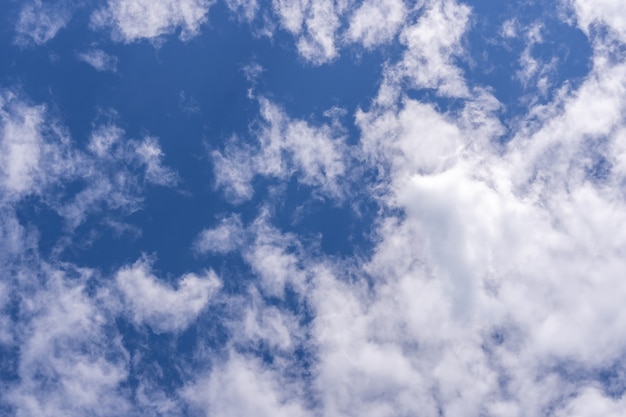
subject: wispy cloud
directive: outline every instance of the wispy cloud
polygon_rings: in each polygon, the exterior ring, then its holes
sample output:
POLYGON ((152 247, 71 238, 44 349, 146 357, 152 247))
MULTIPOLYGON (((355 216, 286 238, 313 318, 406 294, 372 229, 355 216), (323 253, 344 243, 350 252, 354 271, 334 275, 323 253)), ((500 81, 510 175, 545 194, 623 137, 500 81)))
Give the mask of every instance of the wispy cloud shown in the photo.
POLYGON ((16 42, 21 45, 27 45, 31 44, 42 45, 54 38, 58 32, 68 24, 72 16, 73 7, 64 0, 48 2, 43 2, 40 0, 31 0, 24 3, 19 14, 15 27, 16 35, 16 42))
POLYGON ((90 65, 98 71, 106 71, 117 72, 118 58, 112 55, 108 54, 104 51, 100 49, 91 49, 84 52, 79 53, 77 56, 78 59, 90 65))
POLYGON ((2 203, 16 202, 28 196, 36 196, 63 217, 70 229, 77 227, 92 213, 104 207, 130 213, 141 207, 143 184, 174 186, 178 181, 176 173, 162 164, 163 154, 156 139, 148 136, 140 140, 128 140, 123 137, 124 131, 112 124, 97 126, 92 133, 87 149, 81 149, 73 142, 60 122, 48 114, 45 106, 32 104, 15 92, 6 89, 0 96, 0 120, 1 126, 0 147, 3 151, 0 157, 0 182, 3 192, 2 203), (84 182, 84 187, 70 192, 64 188, 64 183, 78 180, 84 182))
POLYGON ((313 126, 302 120, 293 120, 277 105, 262 96, 259 100, 260 108, 260 119, 259 128, 256 132, 257 143, 248 144, 236 138, 229 144, 223 152, 213 151, 212 156, 215 168, 216 186, 225 190, 225 195, 233 202, 237 203, 251 198, 254 193, 250 182, 256 176, 285 179, 295 174, 299 182, 319 189, 324 193, 333 197, 340 197, 343 193, 339 179, 344 175, 346 168, 344 158, 345 144, 342 132, 329 125, 313 126))

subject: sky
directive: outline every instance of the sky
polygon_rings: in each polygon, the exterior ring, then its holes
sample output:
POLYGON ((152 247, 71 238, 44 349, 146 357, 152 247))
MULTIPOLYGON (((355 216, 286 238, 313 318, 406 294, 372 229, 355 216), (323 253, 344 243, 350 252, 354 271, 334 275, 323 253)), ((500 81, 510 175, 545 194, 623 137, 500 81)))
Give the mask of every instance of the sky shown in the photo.
POLYGON ((138 416, 183 417, 620 417, 626 414, 626 74, 626 3, 620 0, 474 0, 4 0, 0 8, 0 415, 21 417, 138 416))

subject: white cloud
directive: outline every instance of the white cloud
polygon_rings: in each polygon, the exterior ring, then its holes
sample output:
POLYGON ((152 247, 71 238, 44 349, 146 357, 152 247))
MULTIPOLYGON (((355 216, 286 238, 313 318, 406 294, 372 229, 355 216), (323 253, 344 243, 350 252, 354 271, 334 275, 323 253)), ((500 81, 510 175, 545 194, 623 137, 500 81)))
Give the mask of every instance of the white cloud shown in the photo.
POLYGON ((618 0, 572 0, 568 3, 572 5, 576 13, 579 24, 584 31, 589 35, 593 25, 599 23, 607 26, 620 38, 622 42, 626 42, 626 4, 618 0))
POLYGON ((61 415, 73 417, 86 415, 103 416, 126 414, 130 409, 130 404, 121 392, 120 385, 127 377, 128 373, 126 353, 117 338, 110 339, 104 331, 109 318, 96 301, 87 296, 84 281, 89 271, 72 271, 83 276, 79 279, 66 279, 64 271, 54 270, 44 266, 42 272, 46 280, 45 286, 36 289, 35 294, 24 292, 29 285, 32 289, 35 279, 23 278, 27 286, 21 288, 20 322, 16 332, 20 351, 19 360, 19 381, 5 389, 2 395, 15 409, 15 416, 51 417, 61 415))
POLYGON ((155 137, 146 136, 141 140, 125 139, 123 130, 112 124, 105 124, 94 128, 87 148, 89 153, 82 154, 75 176, 86 181, 85 187, 61 203, 52 199, 52 205, 65 220, 70 230, 82 224, 91 214, 99 212, 104 209, 125 213, 132 213, 142 208, 144 184, 151 184, 171 187, 178 183, 177 173, 162 165, 163 154, 155 137))
POLYGON ((407 14, 406 8, 402 0, 388 0, 384 1, 366 0, 359 7, 350 18, 350 23, 349 28, 346 33, 349 40, 353 42, 360 42, 367 48, 371 48, 391 41, 402 25, 405 21, 407 14))
POLYGON ((505 38, 514 38, 518 36, 519 27, 519 23, 515 18, 511 18, 506 20, 502 25, 500 35, 505 38))
POLYGON ((293 355, 295 348, 303 338, 301 329, 297 321, 297 317, 290 314, 275 307, 266 305, 261 298, 252 290, 249 297, 252 299, 251 306, 246 309, 243 314, 242 322, 236 321, 232 324, 235 343, 240 343, 244 346, 254 345, 260 342, 267 344, 271 350, 272 355, 277 358, 283 355, 293 355))
POLYGON ((150 183, 163 186, 174 186, 178 181, 176 173, 172 170, 162 165, 162 160, 164 155, 156 138, 148 136, 141 141, 132 142, 132 147, 133 151, 140 162, 145 168, 145 180, 150 183))
POLYGON ((49 115, 45 106, 31 104, 17 93, 7 90, 0 93, 0 188, 3 192, 1 203, 16 202, 27 196, 35 196, 64 218, 68 228, 72 230, 84 222, 87 217, 105 207, 114 211, 133 212, 141 207, 144 183, 165 186, 175 186, 178 181, 177 174, 162 164, 163 154, 156 138, 147 136, 141 140, 125 140, 123 130, 112 124, 99 126, 94 129, 86 149, 79 149, 73 142, 59 121, 49 115), (83 185, 79 190, 71 193, 65 190, 64 185, 67 181, 81 181, 83 185))
POLYGON ((468 98, 469 92, 462 71, 454 62, 464 53, 461 42, 469 23, 470 7, 450 0, 432 1, 423 6, 423 13, 415 24, 405 27, 400 34, 400 42, 407 47, 401 60, 388 68, 385 74, 385 81, 381 86, 379 97, 380 103, 389 103, 403 92, 402 82, 407 82, 410 87, 420 89, 434 89, 441 96, 468 98))
POLYGON ((353 1, 347 0, 334 1, 330 0, 320 0, 316 1, 304 0, 273 0, 274 12, 278 15, 282 26, 296 37, 298 51, 305 59, 316 64, 322 64, 333 60, 338 56, 337 43, 337 33, 341 25, 341 20, 350 7, 353 1))
POLYGON ((626 405, 624 398, 615 399, 605 396, 596 387, 588 387, 580 393, 565 407, 555 414, 559 417, 571 416, 590 417, 599 417, 603 416, 610 417, 617 417, 621 416, 626 405))
MULTIPOLYGON (((503 128, 496 115, 500 105, 487 89, 472 88, 475 98, 466 98, 457 110, 446 111, 416 100, 378 100, 371 109, 356 114, 366 164, 380 169, 383 180, 370 186, 382 208, 376 221, 378 237, 370 260, 356 267, 309 254, 295 236, 281 234, 264 216, 249 230, 255 237, 242 253, 258 278, 262 294, 284 297, 284 285, 297 276, 294 289, 313 310, 311 322, 295 329, 278 313, 266 324, 257 315, 264 308, 256 305, 243 317, 237 336, 238 346, 264 339, 279 352, 295 343, 285 335, 309 334, 308 346, 314 351, 311 381, 315 405, 312 412, 329 416, 468 415, 518 416, 523 415, 619 415, 624 401, 606 391, 598 374, 621 360, 626 340, 621 329, 626 323, 622 305, 626 290, 623 280, 626 234, 614 225, 626 223, 624 105, 626 77, 625 65, 609 58, 601 47, 596 49, 591 72, 578 90, 563 88, 551 104, 535 106, 512 127, 517 134, 506 144, 500 144, 503 128), (601 159, 607 160, 605 172, 593 174, 601 159)), ((469 19, 466 8, 443 3, 427 8, 415 27, 451 36, 450 48, 429 61, 447 64, 458 87, 466 84, 450 59, 461 51, 451 15, 469 19)), ((281 156, 282 142, 269 140, 263 146, 267 173, 289 172, 281 156)), ((398 88, 414 73, 402 73, 407 56, 393 71, 402 76, 385 78, 389 88, 398 88)), ((218 377, 213 375, 190 388, 197 399, 200 385, 208 393, 218 377)), ((440 85, 440 72, 434 71, 415 86, 440 85)), ((296 376, 285 381, 278 377, 280 386, 301 382, 296 376)), ((269 110, 265 120, 277 120, 269 110)), ((230 402, 218 410, 232 410, 230 402)), ((207 400, 204 408, 215 413, 207 400)), ((220 366, 217 376, 228 373, 220 366)))
POLYGON ((218 225, 211 229, 206 229, 200 233, 194 244, 194 248, 197 252, 202 253, 210 252, 224 254, 231 252, 240 248, 244 241, 245 237, 245 233, 243 229, 242 222, 238 216, 231 216, 222 219, 218 225))
POLYGON ((129 43, 143 39, 156 39, 180 29, 180 38, 184 40, 195 36, 199 33, 201 26, 206 22, 208 10, 214 2, 210 0, 186 0, 182 1, 172 0, 159 1, 145 0, 108 0, 107 6, 95 12, 91 17, 92 27, 97 28, 110 27, 113 31, 114 39, 129 43))
MULTIPOLYGON (((9 344, 13 341, 12 326, 11 320, 9 316, 5 312, 7 306, 10 299, 10 290, 9 286, 5 283, 0 283, 0 346, 9 344)), ((0 242, 4 243, 4 239, 0 242)), ((0 238, 5 238, 3 236, 0 238)))
POLYGON ((207 306, 211 298, 221 285, 220 281, 213 272, 208 272, 203 277, 192 273, 183 275, 175 289, 161 282, 151 273, 151 265, 145 260, 139 260, 135 264, 122 268, 116 275, 116 283, 123 295, 130 310, 129 312, 134 322, 138 324, 147 324, 157 332, 174 332, 183 330, 189 326, 207 306))
POLYGON ((429 105, 420 103, 412 100, 407 100, 404 106, 397 114, 393 109, 385 113, 377 114, 370 118, 366 113, 358 112, 356 116, 357 122, 363 133, 361 139, 364 150, 376 160, 384 164, 391 162, 393 170, 405 173, 413 173, 430 174, 441 172, 455 163, 464 147, 462 132, 429 105))
POLYGON ((18 198, 23 195, 40 193, 46 186, 63 178, 74 176, 77 160, 70 147, 69 140, 63 130, 52 120, 48 120, 45 107, 31 105, 15 93, 3 90, 0 94, 0 160, 0 182, 5 192, 5 198, 18 198))
POLYGON ((253 163, 251 149, 242 143, 234 137, 227 145, 223 153, 214 150, 211 154, 216 188, 223 190, 226 199, 235 204, 251 199, 254 193, 251 182, 256 174, 253 163))
POLYGON ((260 103, 261 124, 257 134, 258 145, 251 147, 235 139, 226 148, 224 154, 215 150, 212 154, 217 187, 224 189, 227 198, 233 202, 240 202, 251 198, 254 193, 250 183, 256 175, 285 180, 295 174, 301 183, 317 188, 325 194, 334 197, 341 197, 344 191, 341 187, 340 181, 346 170, 345 149, 343 134, 336 126, 312 126, 303 120, 292 120, 279 106, 262 97, 260 103))
MULTIPOLYGON (((372 223, 374 243, 371 257, 343 260, 327 258, 305 242, 273 225, 267 207, 247 228, 234 214, 199 234, 195 250, 220 254, 238 250, 256 278, 239 298, 226 300, 232 314, 223 319, 230 334, 221 356, 204 345, 193 354, 205 361, 186 375, 192 379, 177 394, 201 415, 344 416, 374 417, 406 415, 447 416, 617 416, 625 408, 622 393, 610 395, 599 375, 622 359, 626 344, 625 282, 626 184, 626 68, 596 38, 592 70, 578 89, 562 88, 551 103, 533 106, 510 126, 515 135, 502 144, 503 128, 496 114, 500 105, 487 88, 469 87, 454 60, 463 54, 462 39, 470 19, 468 8, 448 0, 426 4, 414 25, 403 28, 401 38, 407 49, 399 62, 389 64, 380 94, 369 109, 356 111, 355 120, 360 133, 359 150, 345 146, 341 128, 294 119, 268 99, 260 99, 261 114, 253 145, 234 138, 224 152, 213 152, 216 182, 232 200, 252 198, 256 175, 285 182, 292 177, 326 195, 342 197, 353 157, 380 175, 374 183, 357 183, 365 198, 374 198, 380 206, 372 223), (406 82, 413 88, 433 88, 440 95, 461 98, 453 111, 405 97, 406 82)), ((60 273, 31 273, 26 269, 14 279, 37 294, 24 297, 20 312, 26 325, 18 332, 0 319, 0 340, 20 344, 20 377, 4 395, 22 416, 130 414, 130 406, 119 387, 128 376, 130 360, 117 339, 109 339, 104 327, 113 320, 107 303, 87 295, 86 275, 70 280, 60 273)), ((2 188, 9 203, 30 194, 42 193, 59 178, 86 178, 88 184, 68 206, 67 216, 79 218, 103 204, 130 209, 141 200, 142 182, 174 185, 174 174, 162 165, 162 151, 154 138, 127 141, 121 128, 109 124, 95 129, 85 152, 75 152, 61 129, 46 129, 48 118, 44 109, 2 94, 2 137, 2 188)), ((212 273, 183 275, 174 286, 158 280, 145 259, 116 272, 112 302, 136 324, 150 326, 158 332, 178 332, 192 325, 211 302, 221 283, 212 273)), ((313 59, 324 60, 334 56, 338 3, 276 2, 285 28, 314 46, 313 59), (323 25, 314 18, 328 12, 328 19, 323 25)), ((9 207, 0 217, 1 261, 30 245, 28 234, 9 207)), ((155 404, 154 412, 176 414, 176 403, 143 379, 137 393, 138 404, 155 404)), ((597 14, 614 26, 613 17, 578 5, 581 23, 597 14)), ((13 288, 0 287, 4 300, 13 288)))
POLYGON ((304 290, 306 283, 306 274, 302 267, 299 257, 299 249, 297 240, 291 235, 283 234, 269 223, 269 213, 266 211, 261 214, 250 228, 254 236, 254 242, 245 249, 243 255, 259 278, 259 285, 265 294, 282 298, 288 285, 293 289, 300 292, 304 290))
POLYGON ((54 38, 59 31, 67 25, 72 15, 71 8, 65 1, 42 2, 41 0, 33 0, 26 2, 22 7, 15 28, 17 34, 16 39, 16 43, 25 45, 32 44, 42 45, 54 38))
POLYGON ((624 221, 623 169, 614 169, 621 160, 625 75, 623 64, 610 61, 597 51, 592 72, 577 91, 563 89, 553 104, 534 107, 504 150, 495 141, 502 130, 493 112, 498 107, 487 94, 482 102, 466 102, 464 111, 443 113, 431 105, 405 99, 398 109, 384 106, 356 114, 364 149, 374 165, 387 166, 388 184, 378 197, 384 206, 403 213, 379 218, 380 240, 366 269, 372 276, 373 288, 341 282, 344 273, 331 270, 315 276, 316 339, 320 344, 320 389, 328 395, 325 404, 337 414, 354 409, 357 415, 393 415, 442 410, 446 415, 544 415, 555 409, 555 415, 601 415, 619 410, 620 403, 600 391, 597 376, 576 378, 566 373, 592 373, 620 360, 626 341, 617 329, 626 322, 618 301, 625 295, 620 271, 626 268, 622 254, 626 236, 612 227, 624 221), (590 172, 601 157, 612 162, 602 178, 594 178, 590 172))
POLYGON ((106 71, 117 72, 118 57, 108 54, 104 51, 99 49, 91 49, 81 53, 77 55, 78 59, 90 65, 98 71, 106 71))
POLYGON ((259 5, 257 0, 226 0, 226 3, 230 10, 240 16, 245 20, 249 22, 254 19, 259 9, 259 5))
POLYGON ((302 417, 310 415, 304 409, 296 397, 293 384, 281 377, 279 373, 259 363, 257 359, 243 356, 233 352, 225 363, 217 365, 207 377, 200 379, 183 390, 182 395, 193 407, 207 416, 219 415, 226 417, 233 417, 253 415, 261 417, 302 417))

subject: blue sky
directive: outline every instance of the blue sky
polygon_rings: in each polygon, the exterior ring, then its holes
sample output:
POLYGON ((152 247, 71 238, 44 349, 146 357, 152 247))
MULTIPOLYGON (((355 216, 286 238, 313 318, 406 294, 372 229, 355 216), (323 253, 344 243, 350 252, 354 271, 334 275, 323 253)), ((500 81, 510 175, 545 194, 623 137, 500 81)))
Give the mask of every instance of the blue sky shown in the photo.
POLYGON ((626 28, 626 6, 615 0, 510 1, 402 0, 11 0, 0 6, 0 414, 10 416, 254 416, 326 417, 479 416, 500 417, 623 416, 626 409, 625 327, 626 215, 626 28))

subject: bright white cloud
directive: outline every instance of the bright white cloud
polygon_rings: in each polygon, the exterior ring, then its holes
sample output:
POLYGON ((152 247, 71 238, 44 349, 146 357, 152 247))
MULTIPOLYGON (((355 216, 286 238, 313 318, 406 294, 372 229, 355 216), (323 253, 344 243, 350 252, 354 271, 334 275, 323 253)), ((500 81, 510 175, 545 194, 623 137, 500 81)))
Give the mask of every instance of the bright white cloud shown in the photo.
MULTIPOLYGON (((385 179, 371 187, 383 209, 377 221, 377 240, 371 260, 357 267, 312 256, 298 247, 297 237, 284 235, 270 226, 266 216, 249 229, 256 237, 244 251, 244 257, 260 280, 260 289, 278 298, 291 277, 301 277, 293 287, 308 302, 314 312, 311 323, 289 333, 309 335, 314 355, 312 387, 316 401, 314 412, 330 416, 465 415, 517 416, 524 415, 619 415, 624 401, 605 391, 597 374, 621 360, 626 341, 620 330, 626 323, 623 311, 626 234, 614 226, 626 222, 624 194, 625 128, 623 117, 626 77, 624 65, 608 56, 605 48, 596 48, 592 71, 577 90, 563 88, 552 103, 532 106, 513 128, 517 133, 505 146, 499 143, 504 130, 496 115, 500 105, 488 91, 474 88, 459 110, 446 111, 416 100, 379 100, 367 111, 356 112, 365 162, 380 169, 385 179), (594 172, 603 159, 605 171, 594 172)), ((418 87, 438 88, 448 84, 439 93, 461 96, 470 89, 452 61, 461 51, 452 15, 467 23, 469 10, 448 1, 426 7, 424 15, 402 35, 415 40, 398 66, 391 66, 384 83, 400 92, 406 76, 418 87), (426 63, 423 77, 405 69, 421 53, 426 63), (444 33, 443 41, 425 36, 444 33), (431 42, 445 44, 429 51, 431 42)), ((244 316, 237 341, 271 338, 277 346, 290 346, 294 341, 285 336, 286 323, 279 313, 271 323, 263 323, 253 311, 265 311, 257 306, 244 316)), ((265 144, 266 172, 282 172, 286 169, 275 141, 265 144)), ((202 386, 206 394, 225 368, 189 389, 192 393, 202 386)), ((272 405, 278 415, 283 408, 272 405)), ((297 379, 281 381, 286 386, 297 379)))
POLYGON ((233 352, 225 363, 217 365, 207 377, 200 379, 183 390, 182 395, 192 406, 206 416, 220 415, 226 417, 235 417, 245 415, 253 415, 261 417, 300 417, 309 416, 298 400, 294 392, 297 388, 287 379, 281 378, 280 372, 266 367, 255 358, 245 357, 233 352))
POLYGON ((23 4, 15 27, 16 35, 16 43, 25 45, 32 44, 42 45, 54 38, 59 31, 67 25, 72 15, 71 10, 71 6, 62 1, 43 2, 40 0, 31 0, 23 4))
POLYGON ((619 301, 625 292, 621 273, 626 267, 621 254, 626 236, 610 226, 624 222, 623 171, 610 168, 598 179, 591 173, 601 157, 614 162, 621 156, 625 76, 623 66, 597 53, 593 71, 578 91, 563 90, 554 103, 533 108, 503 153, 494 141, 502 130, 494 119, 492 99, 471 103, 460 113, 443 113, 430 105, 405 99, 398 111, 392 106, 357 113, 364 149, 374 164, 388 165, 388 189, 379 196, 385 206, 401 209, 403 216, 380 219, 380 241, 366 270, 374 276, 373 290, 340 281, 343 274, 331 270, 315 277, 316 332, 320 335, 320 388, 328 397, 325 403, 336 415, 357 409, 356 415, 438 414, 437 408, 447 415, 544 415, 556 408, 555 415, 600 415, 617 411, 621 404, 599 389, 593 378, 576 381, 567 372, 591 372, 618 361, 626 343, 617 328, 625 324, 619 301), (467 124, 466 112, 483 127, 467 124))
POLYGON ((129 307, 129 312, 134 322, 138 324, 147 324, 157 332, 174 332, 183 330, 189 326, 207 306, 211 298, 222 284, 212 271, 202 276, 190 273, 182 276, 175 289, 159 281, 157 277, 152 274, 150 264, 145 260, 140 260, 134 264, 123 268, 116 275, 116 282, 129 307))
POLYGON ((98 71, 107 71, 116 72, 117 70, 118 58, 112 55, 108 54, 104 51, 99 49, 91 49, 81 53, 77 55, 78 59, 90 65, 98 71))
POLYGON ((69 141, 63 129, 47 118, 45 107, 31 105, 12 91, 2 91, 0 97, 0 182, 4 191, 4 198, 17 198, 24 195, 40 193, 46 186, 63 178, 71 177, 74 173, 77 160, 70 147, 69 141))
POLYGON ((156 1, 148 0, 108 0, 106 7, 95 12, 92 16, 91 21, 94 28, 110 27, 113 31, 114 39, 128 43, 144 39, 156 39, 180 29, 180 38, 184 40, 191 38, 198 34, 201 27, 206 21, 209 8, 213 4, 213 0, 185 0, 181 1, 175 0, 156 1))
POLYGON ((268 295, 283 297, 287 285, 300 292, 304 290, 306 283, 306 275, 299 258, 299 249, 297 240, 292 236, 283 234, 268 223, 268 213, 264 212, 251 226, 251 230, 255 237, 253 244, 244 251, 244 256, 260 279, 259 287, 268 295))
POLYGON ((389 0, 383 1, 365 0, 358 8, 350 18, 350 24, 347 33, 348 39, 353 42, 360 42, 367 48, 371 48, 391 41, 401 26, 405 21, 407 14, 406 8, 402 0, 389 0))
POLYGON ((402 91, 403 81, 408 83, 410 87, 420 89, 435 89, 439 95, 451 97, 469 97, 469 92, 462 71, 454 62, 464 53, 460 42, 468 27, 471 8, 451 0, 431 1, 423 7, 422 14, 415 24, 405 27, 400 34, 400 42, 407 47, 402 59, 388 69, 385 75, 386 81, 382 84, 378 99, 385 104, 396 98, 402 91))
POLYGON ((16 332, 20 351, 19 360, 19 381, 3 391, 2 398, 15 407, 15 416, 51 417, 61 415, 75 417, 86 415, 103 416, 126 414, 130 409, 130 404, 121 392, 120 385, 128 375, 127 354, 117 338, 107 338, 105 328, 109 319, 96 300, 87 296, 84 282, 90 271, 71 271, 74 276, 77 272, 83 276, 79 279, 67 279, 64 272, 44 267, 42 272, 47 281, 44 287, 31 294, 24 292, 25 287, 32 287, 36 278, 21 277, 24 281, 21 293, 24 298, 20 304, 21 322, 16 332))
POLYGON ((607 26, 619 37, 622 42, 626 42, 626 4, 618 0, 572 0, 568 3, 572 5, 576 13, 579 24, 584 31, 589 35, 590 30, 594 24, 603 24, 607 26))
POLYGON ((322 64, 333 60, 338 56, 337 35, 341 25, 341 20, 352 4, 350 0, 335 1, 331 0, 320 0, 316 1, 304 0, 274 0, 273 4, 275 12, 279 18, 282 26, 296 37, 298 52, 306 59, 316 64, 322 64))
POLYGON ((244 310, 242 321, 235 321, 231 324, 235 343, 239 343, 245 347, 260 343, 265 343, 271 350, 273 356, 277 358, 293 355, 296 347, 302 342, 303 338, 302 330, 298 324, 297 317, 276 307, 271 306, 267 306, 263 300, 255 291, 251 291, 249 296, 251 299, 251 305, 244 310))

